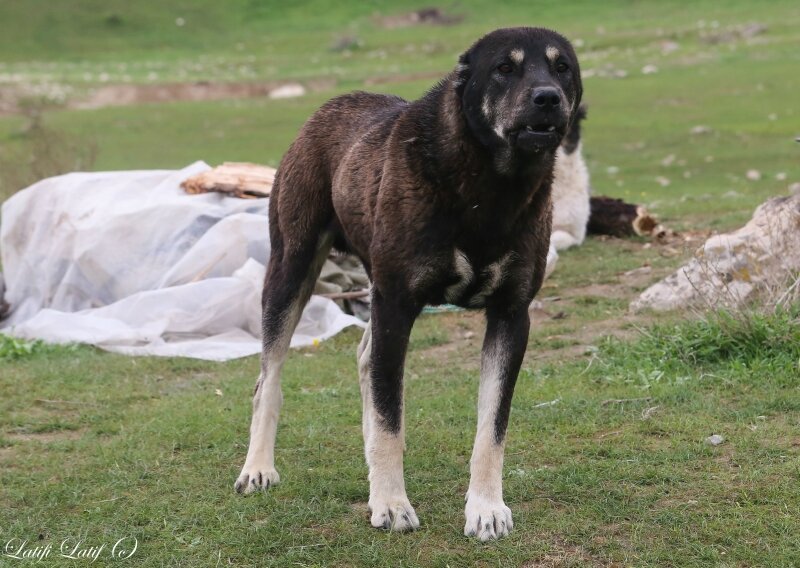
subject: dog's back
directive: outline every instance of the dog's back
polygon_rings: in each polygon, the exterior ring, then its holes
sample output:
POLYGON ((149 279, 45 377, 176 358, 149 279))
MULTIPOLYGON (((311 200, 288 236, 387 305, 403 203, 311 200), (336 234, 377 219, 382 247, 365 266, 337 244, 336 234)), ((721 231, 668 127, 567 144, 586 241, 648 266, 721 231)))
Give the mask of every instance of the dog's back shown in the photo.
MULTIPOLYGON (((336 249, 349 250, 338 220, 335 216, 332 193, 334 181, 347 155, 360 147, 362 151, 369 150, 370 157, 381 153, 396 120, 409 103, 400 97, 362 92, 354 92, 329 100, 305 123, 281 162, 271 196, 269 216, 274 249, 276 240, 282 245, 281 235, 292 225, 295 232, 299 226, 308 230, 318 227, 323 217, 327 218, 325 225, 332 236, 336 249), (310 212, 314 218, 307 217, 310 212)), ((365 158, 355 171, 349 171, 348 175, 374 175, 374 172, 361 171, 370 161, 365 158)), ((353 209, 357 203, 348 203, 353 209)))

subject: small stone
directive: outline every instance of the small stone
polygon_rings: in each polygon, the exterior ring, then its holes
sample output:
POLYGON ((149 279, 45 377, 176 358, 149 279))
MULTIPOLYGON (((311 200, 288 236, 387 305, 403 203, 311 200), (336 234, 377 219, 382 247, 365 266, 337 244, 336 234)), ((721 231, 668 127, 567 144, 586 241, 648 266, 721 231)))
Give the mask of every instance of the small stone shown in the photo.
POLYGON ((712 132, 712 130, 709 126, 703 125, 698 125, 691 128, 690 132, 692 135, 696 135, 707 134, 711 132, 712 132))
POLYGON ((666 55, 675 51, 679 49, 680 45, 676 42, 672 41, 662 41, 660 45, 662 54, 666 55))
POLYGON ((716 434, 710 436, 705 439, 705 442, 713 446, 717 446, 723 443, 724 441, 724 437, 720 435, 716 434))
POLYGON ((784 172, 780 172, 775 175, 775 179, 778 181, 785 181, 787 178, 787 174, 784 172))
POLYGON ((305 88, 301 85, 297 83, 290 83, 276 88, 270 91, 268 95, 270 99, 283 99, 303 96, 306 92, 305 88))
POLYGON ((758 181, 762 178, 760 171, 753 169, 749 169, 746 174, 746 178, 751 181, 758 181))
POLYGON ((642 69, 642 73, 647 75, 648 74, 654 74, 658 72, 658 67, 652 64, 646 64, 642 69))

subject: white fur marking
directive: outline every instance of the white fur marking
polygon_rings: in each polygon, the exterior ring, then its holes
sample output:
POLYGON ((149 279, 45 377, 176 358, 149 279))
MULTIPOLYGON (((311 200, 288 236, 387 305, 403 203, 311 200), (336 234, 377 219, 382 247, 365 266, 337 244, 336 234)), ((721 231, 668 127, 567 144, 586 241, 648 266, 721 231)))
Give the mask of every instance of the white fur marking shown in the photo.
POLYGON ((365 446, 365 456, 370 433, 370 426, 372 418, 370 414, 372 407, 371 399, 370 370, 371 344, 371 320, 367 324, 360 344, 357 351, 357 357, 360 389, 362 400, 362 430, 365 446))
POLYGON ((262 356, 262 367, 256 391, 253 398, 253 412, 250 430, 250 440, 245 463, 235 484, 235 490, 246 494, 262 489, 266 489, 279 482, 279 475, 274 466, 274 450, 280 409, 283 400, 280 382, 281 371, 289 348, 292 336, 315 283, 317 274, 328 255, 333 239, 332 233, 323 233, 319 238, 315 255, 306 277, 302 283, 296 299, 288 309, 280 331, 280 337, 273 338, 270 351, 262 356))
POLYGON ((471 475, 465 510, 465 522, 464 535, 475 536, 482 541, 498 538, 506 535, 513 527, 511 511, 504 503, 502 493, 502 476, 504 441, 498 444, 494 435, 494 425, 501 395, 501 382, 508 346, 495 343, 486 347, 482 356, 481 373, 478 401, 478 424, 470 466, 471 475))
POLYGON ((396 434, 388 433, 381 424, 373 404, 371 389, 370 363, 372 346, 371 339, 371 323, 368 323, 358 350, 358 363, 359 377, 362 399, 362 428, 364 439, 366 460, 369 468, 370 494, 371 526, 388 528, 395 531, 411 530, 419 527, 419 520, 407 497, 403 478, 404 424, 402 416, 400 431, 396 434))
POLYGON ((557 60, 560 55, 560 51, 556 47, 552 46, 547 46, 545 53, 549 61, 554 62, 557 60))
POLYGON ((470 284, 474 276, 472 267, 467 257, 462 251, 455 249, 454 254, 454 269, 459 278, 459 280, 446 288, 444 296, 446 301, 451 302, 455 302, 459 300, 464 291, 470 284))
POLYGON ((508 95, 507 91, 496 103, 494 110, 494 118, 495 118, 493 130, 499 138, 504 139, 506 138, 506 130, 505 126, 508 124, 513 124, 513 122, 509 120, 508 95))
POLYGON ((369 471, 370 492, 369 505, 371 512, 371 523, 373 527, 382 527, 401 532, 419 527, 419 520, 407 497, 404 483, 403 470, 404 434, 403 425, 397 434, 387 433, 377 419, 377 413, 373 407, 370 412, 370 423, 368 429, 368 440, 365 446, 369 471))
POLYGON ((492 109, 490 103, 489 97, 485 96, 482 102, 481 108, 484 116, 487 120, 491 120, 493 116, 492 109))
POLYGON ((509 55, 510 59, 518 65, 522 64, 524 60, 524 51, 518 48, 512 50, 509 55))
POLYGON ((398 531, 412 530, 419 527, 419 520, 407 497, 404 484, 403 472, 404 426, 402 418, 400 431, 396 435, 386 432, 380 423, 372 400, 370 365, 372 347, 371 336, 371 322, 369 322, 357 352, 359 379, 362 401, 362 427, 366 460, 369 468, 371 524, 375 527, 383 527, 398 531))
POLYGON ((469 300, 470 307, 482 307, 485 303, 485 299, 495 291, 502 282, 509 263, 510 263, 513 254, 509 252, 497 261, 484 268, 482 275, 485 279, 483 285, 477 294, 469 300))

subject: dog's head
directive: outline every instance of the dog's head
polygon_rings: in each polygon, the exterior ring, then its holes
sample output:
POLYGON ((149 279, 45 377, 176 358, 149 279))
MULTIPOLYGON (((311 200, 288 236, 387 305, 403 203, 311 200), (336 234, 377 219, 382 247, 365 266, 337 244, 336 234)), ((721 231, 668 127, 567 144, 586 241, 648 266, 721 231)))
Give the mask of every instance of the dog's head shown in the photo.
POLYGON ((501 29, 491 32, 479 40, 460 57, 455 83, 467 124, 472 132, 484 146, 494 151, 499 151, 508 158, 522 158, 541 151, 555 151, 576 119, 582 95, 582 85, 577 57, 569 41, 557 33, 547 29, 522 27, 501 29))

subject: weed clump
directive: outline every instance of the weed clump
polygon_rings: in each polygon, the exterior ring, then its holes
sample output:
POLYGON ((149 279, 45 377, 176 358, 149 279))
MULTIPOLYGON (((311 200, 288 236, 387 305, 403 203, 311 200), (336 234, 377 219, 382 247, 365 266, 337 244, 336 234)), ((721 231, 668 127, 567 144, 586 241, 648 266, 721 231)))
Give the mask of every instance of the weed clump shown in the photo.
POLYGON ((13 337, 0 333, 0 362, 11 361, 32 358, 41 355, 49 354, 57 352, 68 352, 73 351, 78 348, 78 344, 57 345, 59 344, 48 344, 41 340, 30 341, 13 337))
POLYGON ((31 342, 22 340, 6 335, 0 334, 0 361, 9 360, 15 360, 31 356, 40 351, 44 344, 42 341, 35 341, 31 342))
POLYGON ((693 378, 712 378, 722 376, 737 376, 744 379, 757 375, 767 379, 774 377, 794 377, 793 382, 800 381, 800 301, 768 311, 758 310, 719 310, 710 312, 698 319, 667 325, 657 325, 648 329, 641 329, 642 337, 637 341, 630 343, 608 338, 602 346, 596 371, 598 379, 611 382, 642 383, 647 386, 655 382, 685 382, 693 378))

